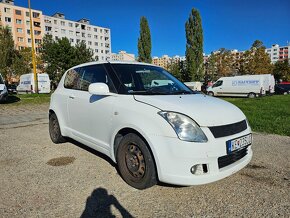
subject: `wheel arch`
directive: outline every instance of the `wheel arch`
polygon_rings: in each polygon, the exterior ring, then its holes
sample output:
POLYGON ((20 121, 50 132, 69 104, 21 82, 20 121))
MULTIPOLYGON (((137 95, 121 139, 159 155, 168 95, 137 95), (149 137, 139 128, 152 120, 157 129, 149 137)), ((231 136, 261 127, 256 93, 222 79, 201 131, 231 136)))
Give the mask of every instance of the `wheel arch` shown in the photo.
POLYGON ((129 127, 125 127, 121 129, 115 134, 115 135, 113 143, 113 152, 112 157, 113 155, 113 159, 116 163, 116 154, 119 144, 124 136, 130 133, 133 133, 137 135, 144 141, 148 148, 152 156, 156 172, 157 180, 158 178, 158 167, 157 158, 154 154, 154 152, 151 147, 148 139, 146 139, 146 135, 145 137, 143 132, 143 134, 139 131, 133 128, 129 127))

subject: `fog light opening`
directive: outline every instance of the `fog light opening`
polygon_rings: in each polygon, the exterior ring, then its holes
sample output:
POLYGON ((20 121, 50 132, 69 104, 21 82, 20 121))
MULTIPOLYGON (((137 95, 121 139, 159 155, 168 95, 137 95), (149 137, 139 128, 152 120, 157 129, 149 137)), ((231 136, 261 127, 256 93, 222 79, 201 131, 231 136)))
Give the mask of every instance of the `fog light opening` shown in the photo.
POLYGON ((197 164, 195 165, 190 168, 190 172, 195 175, 201 175, 207 173, 208 173, 208 168, 207 164, 197 164))

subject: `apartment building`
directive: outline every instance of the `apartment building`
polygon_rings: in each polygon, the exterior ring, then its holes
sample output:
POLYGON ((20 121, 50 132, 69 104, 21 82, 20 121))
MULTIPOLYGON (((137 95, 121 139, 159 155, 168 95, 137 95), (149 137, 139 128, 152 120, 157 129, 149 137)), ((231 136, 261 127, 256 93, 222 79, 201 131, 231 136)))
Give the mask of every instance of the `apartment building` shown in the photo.
MULTIPOLYGON (((86 43, 87 47, 92 49, 94 56, 97 60, 109 60, 111 55, 111 38, 110 29, 93 25, 91 25, 89 20, 84 18, 77 21, 66 20, 64 14, 60 13, 57 13, 52 16, 43 15, 42 11, 32 9, 32 19, 36 53, 38 52, 43 38, 45 34, 50 34, 55 39, 63 38, 64 37, 68 38, 73 46, 82 41, 86 43)), ((28 8, 21 7, 14 5, 14 0, 0 0, 0 26, 7 26, 11 31, 17 49, 22 49, 26 47, 32 47, 30 31, 30 16, 28 8)))
MULTIPOLYGON (((32 44, 30 32, 30 16, 29 9, 17 6, 15 6, 13 0, 2 0, 0 3, 0 26, 7 26, 11 31, 16 48, 20 50, 26 47, 32 47, 32 44)), ((42 43, 42 39, 44 35, 44 23, 42 11, 36 10, 32 10, 32 23, 33 21, 32 27, 34 35, 35 44, 35 48, 38 53, 40 44, 42 43)))
POLYGON ((286 46, 280 46, 277 44, 273 44, 271 48, 268 48, 265 50, 266 52, 269 56, 272 64, 276 63, 278 61, 288 60, 290 63, 290 57, 289 53, 290 49, 290 44, 289 44, 286 46))
POLYGON ((111 54, 111 40, 110 29, 93 25, 91 25, 89 19, 84 18, 77 21, 73 21, 65 19, 65 15, 58 12, 52 16, 48 16, 44 15, 44 19, 45 31, 46 34, 50 34, 55 40, 65 37, 69 39, 70 43, 74 46, 81 41, 85 42, 88 48, 91 48, 94 53, 94 57, 98 60, 110 60, 111 54))
POLYGON ((130 54, 125 51, 120 51, 116 54, 117 53, 112 53, 111 56, 111 60, 116 61, 135 61, 135 56, 134 54, 130 54))
POLYGON ((176 55, 172 57, 170 57, 167 55, 163 55, 162 57, 158 57, 154 56, 152 59, 152 64, 157 65, 155 66, 159 66, 163 68, 168 69, 168 67, 169 67, 171 63, 179 63, 180 61, 184 61, 186 60, 185 56, 180 56, 176 55))

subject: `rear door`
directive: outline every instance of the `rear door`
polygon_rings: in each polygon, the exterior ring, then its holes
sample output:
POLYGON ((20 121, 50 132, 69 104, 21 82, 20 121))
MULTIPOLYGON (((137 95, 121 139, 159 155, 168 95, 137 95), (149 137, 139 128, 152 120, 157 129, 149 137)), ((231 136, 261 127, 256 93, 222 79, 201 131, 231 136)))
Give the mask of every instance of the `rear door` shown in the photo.
POLYGON ((91 95, 88 91, 88 88, 91 83, 101 82, 106 83, 109 87, 110 91, 114 91, 112 83, 106 71, 103 64, 99 64, 97 65, 91 65, 75 69, 74 75, 74 86, 68 98, 68 108, 69 124, 73 134, 74 135, 87 141, 98 145, 106 149, 108 149, 111 136, 110 134, 111 124, 113 109, 114 102, 116 97, 114 96, 91 95))

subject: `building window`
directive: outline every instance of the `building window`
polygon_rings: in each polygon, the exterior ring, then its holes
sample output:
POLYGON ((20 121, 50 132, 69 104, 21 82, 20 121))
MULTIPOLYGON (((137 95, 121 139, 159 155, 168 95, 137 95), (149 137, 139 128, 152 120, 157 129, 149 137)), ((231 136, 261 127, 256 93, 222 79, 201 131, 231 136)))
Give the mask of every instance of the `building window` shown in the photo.
POLYGON ((17 38, 18 42, 23 42, 24 41, 23 37, 19 37, 17 38))
POLYGON ((39 13, 35 12, 32 13, 33 17, 33 18, 37 18, 41 15, 39 13))
POLYGON ((31 38, 28 38, 28 43, 31 43, 31 38))
POLYGON ((30 34, 30 30, 28 28, 27 30, 27 34, 30 34))
POLYGON ((94 32, 97 32, 97 28, 94 28, 94 32))
POLYGON ((63 21, 61 21, 61 26, 65 26, 65 22, 63 21))
POLYGON ((21 28, 17 28, 17 32, 19 33, 23 33, 23 29, 21 28))
POLYGON ((96 35, 93 36, 95 37, 93 38, 98 39, 98 36, 96 35))
POLYGON ((36 27, 40 27, 40 22, 34 22, 34 26, 36 27))
POLYGON ((102 33, 102 29, 100 29, 100 33, 102 33))
POLYGON ((82 33, 82 37, 85 37, 85 33, 82 33))
POLYGON ((90 31, 91 31, 91 27, 87 27, 87 30, 90 31))
POLYGON ((69 28, 70 27, 73 27, 73 23, 68 23, 69 28))
POLYGON ((30 25, 30 21, 27 20, 26 23, 26 25, 30 25))
POLYGON ((103 36, 100 36, 100 40, 103 40, 103 36))
POLYGON ((41 33, 41 31, 35 30, 34 31, 35 36, 36 35, 40 35, 41 33))
POLYGON ((95 52, 98 53, 98 49, 95 49, 95 52))
POLYGON ((35 43, 37 44, 41 44, 42 40, 40 39, 35 39, 35 43))
POLYGON ((69 35, 73 35, 73 31, 70 30, 69 33, 69 35))
POLYGON ((45 27, 45 31, 51 31, 52 29, 52 27, 46 26, 45 27))
POLYGON ((66 30, 65 29, 61 29, 61 33, 64 34, 66 33, 66 30))
POLYGON ((10 13, 11 9, 10 8, 6 8, 5 6, 4 11, 6 13, 10 13))
POLYGON ((73 43, 74 41, 74 39, 70 38, 70 42, 73 43))
POLYGON ((22 20, 18 19, 16 19, 16 24, 22 24, 22 20))
POLYGON ((28 12, 26 12, 26 16, 29 17, 30 15, 30 13, 28 12))
POLYGON ((94 46, 98 46, 98 42, 93 43, 96 45, 94 46))
POLYGON ((11 23, 11 18, 9 17, 5 17, 5 22, 10 23, 11 23))
POLYGON ((90 41, 88 41, 88 45, 92 45, 92 42, 90 41))
POLYGON ((54 20, 54 24, 57 24, 57 20, 54 20))
POLYGON ((21 15, 22 14, 20 10, 15 10, 15 14, 17 15, 21 15))
POLYGON ((91 38, 91 34, 88 34, 88 38, 91 38))

